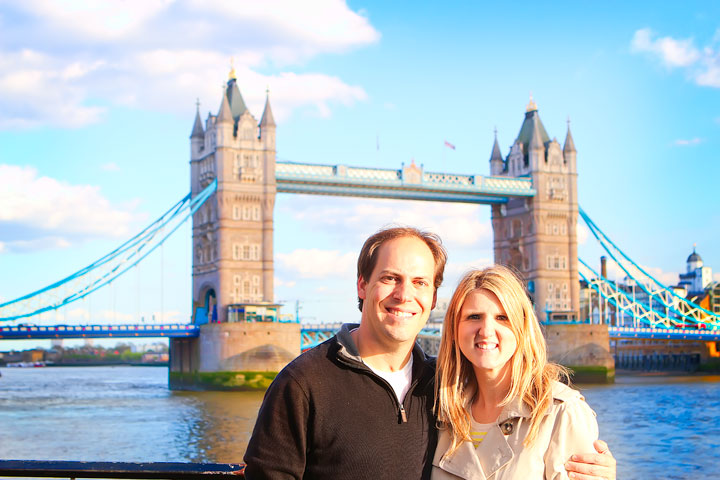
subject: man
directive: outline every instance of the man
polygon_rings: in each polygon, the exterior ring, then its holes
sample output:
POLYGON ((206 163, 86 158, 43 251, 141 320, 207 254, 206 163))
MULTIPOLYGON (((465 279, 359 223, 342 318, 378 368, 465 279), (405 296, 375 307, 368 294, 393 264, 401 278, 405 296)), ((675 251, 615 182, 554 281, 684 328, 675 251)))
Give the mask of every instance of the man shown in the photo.
MULTIPOLYGON (((438 237, 412 228, 391 228, 376 233, 365 242, 358 260, 357 288, 361 315, 361 325, 345 324, 336 336, 297 358, 278 374, 266 394, 244 458, 247 465, 245 475, 249 480, 290 478, 377 479, 408 479, 429 478, 437 436, 434 414, 434 359, 425 355, 415 340, 435 305, 437 288, 441 285, 447 256, 438 237)), ((614 478, 614 460, 611 455, 587 454, 568 464, 582 479, 614 478)))

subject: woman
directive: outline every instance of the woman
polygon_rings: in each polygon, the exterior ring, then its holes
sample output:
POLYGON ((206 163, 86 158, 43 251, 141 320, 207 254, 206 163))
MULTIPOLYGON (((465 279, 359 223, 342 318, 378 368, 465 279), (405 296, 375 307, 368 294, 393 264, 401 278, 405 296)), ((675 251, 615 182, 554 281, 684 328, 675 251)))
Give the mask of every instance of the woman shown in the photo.
POLYGON ((568 378, 565 368, 547 361, 545 342, 528 296, 520 280, 506 267, 496 266, 468 273, 461 281, 453 296, 446 315, 438 358, 436 403, 441 430, 433 464, 432 479, 560 479, 569 478, 564 466, 574 451, 593 451, 593 442, 598 437, 598 428, 594 413, 578 392, 564 385, 560 380, 568 378))

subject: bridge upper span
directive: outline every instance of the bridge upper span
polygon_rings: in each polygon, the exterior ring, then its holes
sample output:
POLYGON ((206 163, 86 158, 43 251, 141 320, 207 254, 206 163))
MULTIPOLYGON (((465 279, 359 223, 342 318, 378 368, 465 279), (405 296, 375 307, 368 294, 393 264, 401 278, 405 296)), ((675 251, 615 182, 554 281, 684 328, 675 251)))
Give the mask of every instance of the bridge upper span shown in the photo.
POLYGON ((319 165, 277 161, 275 171, 278 192, 381 198, 488 204, 498 204, 507 203, 509 197, 531 197, 537 194, 530 177, 521 178, 424 172, 422 168, 413 163, 400 169, 361 168, 342 165, 319 165))

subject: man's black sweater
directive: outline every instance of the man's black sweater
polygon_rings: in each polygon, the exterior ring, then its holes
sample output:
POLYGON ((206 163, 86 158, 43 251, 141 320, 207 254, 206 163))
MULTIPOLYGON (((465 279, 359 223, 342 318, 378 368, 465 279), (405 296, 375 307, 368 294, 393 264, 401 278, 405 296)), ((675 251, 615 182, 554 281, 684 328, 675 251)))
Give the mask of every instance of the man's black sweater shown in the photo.
POLYGON ((429 478, 433 453, 437 439, 433 409, 434 359, 426 356, 417 344, 413 351, 412 384, 401 405, 392 387, 363 363, 351 338, 350 330, 358 326, 345 324, 336 336, 297 358, 280 372, 267 391, 251 438, 244 459, 247 464, 245 475, 248 480, 305 478, 312 479, 408 479, 429 478))

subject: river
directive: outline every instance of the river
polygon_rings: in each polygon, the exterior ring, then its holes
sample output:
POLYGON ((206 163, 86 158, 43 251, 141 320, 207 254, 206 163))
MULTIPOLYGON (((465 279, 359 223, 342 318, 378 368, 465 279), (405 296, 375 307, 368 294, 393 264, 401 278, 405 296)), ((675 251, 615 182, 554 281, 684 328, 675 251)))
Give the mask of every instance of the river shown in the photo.
MULTIPOLYGON (((167 369, 160 367, 121 367, 0 368, 0 459, 70 460, 147 462, 172 461, 237 463, 241 461, 263 393, 225 392, 172 392, 167 389, 167 369)), ((620 376, 614 385, 580 387, 598 416, 601 435, 609 444, 618 462, 618 479, 686 479, 718 476, 717 458, 720 454, 720 376, 666 377, 620 376)))

